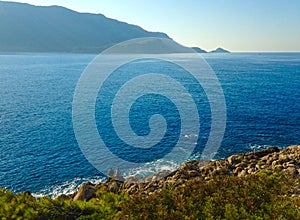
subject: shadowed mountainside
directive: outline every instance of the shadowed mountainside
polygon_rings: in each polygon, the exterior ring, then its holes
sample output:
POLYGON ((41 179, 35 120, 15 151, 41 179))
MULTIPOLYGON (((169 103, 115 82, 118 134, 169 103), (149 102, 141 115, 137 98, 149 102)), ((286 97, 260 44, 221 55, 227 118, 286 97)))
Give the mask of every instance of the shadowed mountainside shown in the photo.
POLYGON ((7 2, 0 1, 0 52, 78 52, 97 53, 119 42, 135 38, 146 37, 152 37, 169 38, 167 34, 158 32, 149 32, 138 26, 129 24, 108 18, 101 14, 79 13, 60 6, 35 6, 21 3, 7 2))

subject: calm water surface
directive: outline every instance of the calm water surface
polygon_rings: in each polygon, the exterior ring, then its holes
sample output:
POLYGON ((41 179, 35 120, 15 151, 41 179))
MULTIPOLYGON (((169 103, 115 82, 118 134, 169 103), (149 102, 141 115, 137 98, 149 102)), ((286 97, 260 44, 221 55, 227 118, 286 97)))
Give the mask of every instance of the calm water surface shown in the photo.
MULTIPOLYGON (((72 103, 74 91, 77 82, 83 71, 96 55, 70 54, 10 54, 0 56, 0 187, 5 187, 17 192, 29 190, 38 194, 47 194, 53 196, 63 192, 71 192, 81 183, 89 180, 94 181, 101 181, 103 175, 89 164, 81 152, 75 138, 72 126, 72 103)), ((251 53, 233 53, 231 54, 207 54, 203 55, 218 77, 224 91, 227 108, 227 122, 225 135, 221 146, 215 158, 223 158, 235 153, 246 152, 275 145, 282 147, 294 144, 300 144, 300 53, 265 53, 261 54, 251 53)), ((191 158, 198 158, 197 148, 191 158)))

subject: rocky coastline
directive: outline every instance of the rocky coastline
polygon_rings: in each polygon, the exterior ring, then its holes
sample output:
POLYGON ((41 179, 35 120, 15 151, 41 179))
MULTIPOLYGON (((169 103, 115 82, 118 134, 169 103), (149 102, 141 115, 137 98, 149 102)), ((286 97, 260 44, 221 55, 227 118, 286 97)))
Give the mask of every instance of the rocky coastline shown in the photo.
POLYGON ((123 182, 109 177, 104 183, 98 184, 85 183, 80 186, 76 192, 70 195, 61 195, 54 199, 47 197, 36 198, 29 192, 15 193, 10 190, 0 189, 0 219, 231 219, 300 219, 300 146, 290 146, 282 150, 275 147, 260 151, 243 154, 233 155, 225 159, 213 161, 190 161, 182 164, 177 171, 159 173, 134 182, 129 180, 123 182))
MULTIPOLYGON (((162 173, 150 176, 137 182, 127 181, 121 181, 109 178, 104 183, 98 184, 86 183, 81 185, 76 192, 70 195, 60 195, 58 199, 66 199, 75 201, 82 200, 89 200, 96 197, 96 191, 103 187, 107 191, 115 193, 125 193, 131 196, 137 195, 146 197, 154 193, 163 189, 172 187, 175 188, 183 186, 188 182, 194 180, 210 181, 219 175, 243 177, 254 174, 264 170, 268 170, 274 173, 278 172, 282 172, 294 177, 299 177, 300 173, 300 145, 293 145, 280 150, 276 147, 274 147, 260 151, 234 155, 224 159, 213 161, 199 161, 195 160, 187 162, 181 165, 178 170, 168 174, 162 173), (166 177, 161 178, 161 174, 166 177)), ((297 183, 294 187, 290 195, 300 197, 300 183, 297 183)))

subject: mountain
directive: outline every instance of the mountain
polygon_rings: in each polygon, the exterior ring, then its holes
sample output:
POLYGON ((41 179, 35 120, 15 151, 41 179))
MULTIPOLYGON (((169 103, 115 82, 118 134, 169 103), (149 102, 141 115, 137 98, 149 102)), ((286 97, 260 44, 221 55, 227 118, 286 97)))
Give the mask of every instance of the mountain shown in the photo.
POLYGON ((212 53, 229 53, 231 52, 222 48, 218 48, 215 50, 209 52, 212 53))
POLYGON ((194 50, 198 53, 206 53, 208 52, 198 47, 192 47, 193 51, 194 50))
POLYGON ((159 32, 150 32, 145 30, 138 26, 108 18, 101 14, 79 13, 63 7, 57 6, 35 6, 22 3, 8 2, 0 1, 0 52, 75 52, 98 53, 107 48, 115 44, 126 40, 143 37, 157 37, 170 39, 167 34, 159 32))
POLYGON ((181 45, 174 41, 170 39, 164 38, 136 38, 138 39, 134 39, 121 43, 123 44, 117 44, 109 49, 104 51, 103 53, 110 54, 126 54, 130 53, 139 54, 160 54, 181 53, 195 53, 195 51, 191 48, 181 45))

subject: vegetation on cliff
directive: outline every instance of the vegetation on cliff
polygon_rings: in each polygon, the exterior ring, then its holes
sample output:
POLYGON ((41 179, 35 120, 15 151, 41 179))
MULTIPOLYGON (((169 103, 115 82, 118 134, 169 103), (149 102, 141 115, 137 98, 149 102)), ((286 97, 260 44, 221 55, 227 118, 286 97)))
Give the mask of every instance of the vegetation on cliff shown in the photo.
POLYGON ((97 191, 96 197, 88 201, 74 201, 70 199, 65 200, 61 198, 56 199, 42 198, 38 201, 28 193, 24 193, 15 195, 10 191, 0 190, 0 216, 12 219, 24 218, 31 219, 44 219, 48 218, 55 219, 138 219, 244 219, 300 219, 300 200, 299 196, 291 197, 292 188, 295 184, 296 179, 287 176, 281 173, 273 174, 269 171, 261 171, 259 173, 245 177, 238 177, 221 175, 208 182, 199 179, 187 182, 185 185, 177 188, 165 188, 146 197, 141 195, 129 196, 123 193, 117 194, 108 191, 102 188, 97 191))
MULTIPOLYGON (((94 193, 92 185, 86 184, 82 191, 89 191, 89 198, 85 197, 80 197, 79 191, 73 195, 63 195, 56 199, 44 198, 36 199, 27 192, 16 194, 4 189, 0 189, 0 217, 10 219, 91 219, 300 219, 300 188, 299 161, 300 157, 298 145, 281 151, 275 149, 259 152, 233 156, 219 162, 219 166, 227 165, 233 172, 218 172, 214 174, 210 173, 208 178, 190 178, 180 184, 173 183, 173 178, 180 175, 184 178, 183 174, 189 166, 194 166, 195 162, 186 163, 180 170, 160 181, 168 183, 151 191, 144 184, 130 185, 141 187, 146 193, 138 191, 134 193, 125 189, 126 183, 121 183, 111 180, 99 186, 94 193), (259 164, 257 172, 240 172, 235 175, 235 170, 241 166, 233 166, 235 160, 239 164, 243 162, 241 158, 252 158, 253 162, 255 157, 263 159, 265 166, 259 164), (272 158, 278 158, 275 163, 272 158)), ((214 161, 200 168, 204 170, 213 168, 214 161)), ((149 183, 148 186, 155 187, 149 183)), ((247 170, 247 165, 243 170, 247 170)), ((202 176, 201 171, 198 175, 202 176)))

